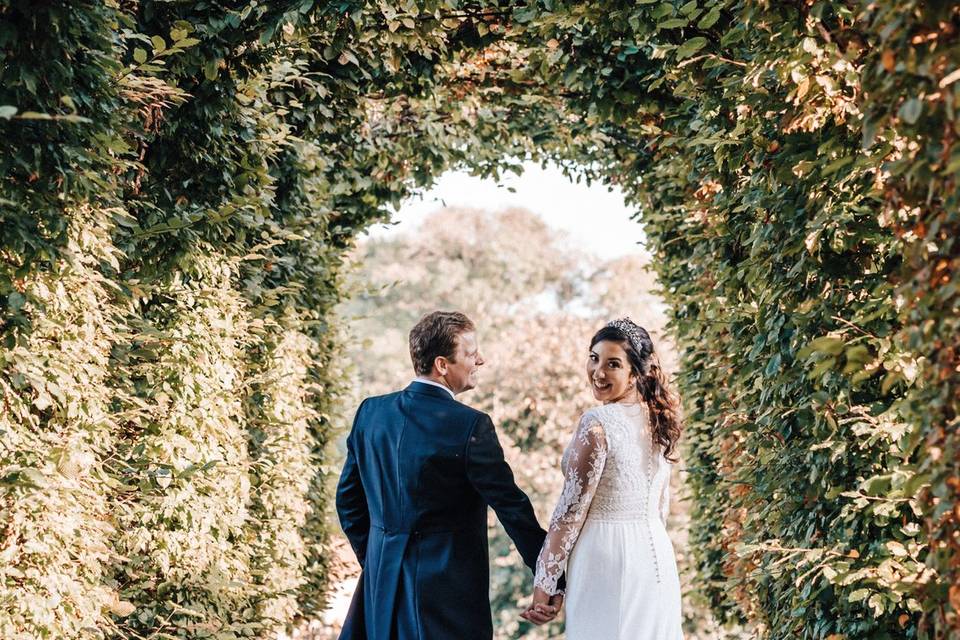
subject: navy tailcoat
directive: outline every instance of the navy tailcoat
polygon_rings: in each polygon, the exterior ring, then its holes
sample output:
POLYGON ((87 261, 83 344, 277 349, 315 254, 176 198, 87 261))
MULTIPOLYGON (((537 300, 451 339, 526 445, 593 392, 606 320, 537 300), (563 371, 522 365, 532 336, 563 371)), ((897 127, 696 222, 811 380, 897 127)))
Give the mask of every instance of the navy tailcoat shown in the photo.
POLYGON ((366 399, 359 408, 347 441, 347 457, 338 485, 336 502, 339 519, 363 569, 340 640, 491 640, 492 634, 489 592, 487 506, 492 507, 526 563, 532 570, 545 537, 527 496, 518 487, 506 462, 490 416, 456 401, 446 390, 416 381, 400 392, 366 399))

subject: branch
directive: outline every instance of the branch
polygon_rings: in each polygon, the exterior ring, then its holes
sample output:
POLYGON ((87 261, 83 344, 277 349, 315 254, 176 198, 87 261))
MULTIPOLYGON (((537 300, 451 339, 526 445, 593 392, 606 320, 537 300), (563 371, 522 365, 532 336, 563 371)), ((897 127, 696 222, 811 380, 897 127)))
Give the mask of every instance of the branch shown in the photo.
POLYGON ((678 64, 678 69, 706 58, 713 58, 718 59, 726 63, 744 68, 748 68, 749 64, 733 60, 714 54, 710 54, 708 53, 688 59, 678 64))

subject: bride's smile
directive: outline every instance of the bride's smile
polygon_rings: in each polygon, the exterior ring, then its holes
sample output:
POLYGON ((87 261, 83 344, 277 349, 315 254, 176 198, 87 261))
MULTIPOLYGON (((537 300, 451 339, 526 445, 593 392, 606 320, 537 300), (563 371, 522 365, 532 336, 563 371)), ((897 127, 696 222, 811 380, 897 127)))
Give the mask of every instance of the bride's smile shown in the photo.
POLYGON ((631 369, 627 353, 621 344, 608 340, 603 340, 595 344, 590 350, 586 364, 586 372, 594 397, 605 404, 613 402, 634 402, 638 400, 636 385, 636 378, 631 369))

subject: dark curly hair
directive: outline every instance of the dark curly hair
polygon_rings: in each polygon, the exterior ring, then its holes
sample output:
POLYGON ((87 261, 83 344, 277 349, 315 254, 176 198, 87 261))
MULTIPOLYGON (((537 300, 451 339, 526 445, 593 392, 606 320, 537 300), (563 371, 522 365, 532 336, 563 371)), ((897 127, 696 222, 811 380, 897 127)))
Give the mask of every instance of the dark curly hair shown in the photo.
POLYGON ((653 442, 663 448, 665 457, 672 462, 678 461, 674 456, 677 443, 681 434, 681 420, 678 400, 669 388, 648 332, 641 327, 634 325, 636 329, 633 341, 622 329, 608 325, 599 330, 591 339, 590 348, 602 341, 611 341, 620 344, 626 351, 632 372, 637 378, 637 390, 649 409, 653 442))

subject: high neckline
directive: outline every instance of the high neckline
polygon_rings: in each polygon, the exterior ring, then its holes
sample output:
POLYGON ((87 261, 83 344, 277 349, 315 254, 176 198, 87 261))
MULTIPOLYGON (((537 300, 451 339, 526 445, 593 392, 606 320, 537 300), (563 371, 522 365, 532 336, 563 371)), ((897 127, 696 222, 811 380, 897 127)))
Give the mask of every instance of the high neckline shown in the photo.
POLYGON ((629 407, 645 407, 647 403, 641 402, 632 402, 628 403, 622 402, 614 402, 603 405, 608 407, 613 406, 617 406, 626 408, 629 407))

